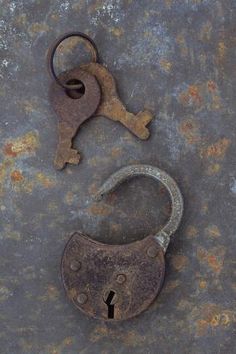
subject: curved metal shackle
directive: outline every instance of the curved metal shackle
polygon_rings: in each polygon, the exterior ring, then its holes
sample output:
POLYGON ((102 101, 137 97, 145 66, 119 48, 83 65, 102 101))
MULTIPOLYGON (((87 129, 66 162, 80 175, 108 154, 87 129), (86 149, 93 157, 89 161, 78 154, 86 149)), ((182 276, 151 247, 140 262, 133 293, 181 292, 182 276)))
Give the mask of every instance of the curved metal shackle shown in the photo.
POLYGON ((165 172, 154 166, 139 164, 141 165, 133 165, 122 168, 110 176, 100 188, 95 196, 96 200, 101 200, 103 196, 116 189, 120 184, 129 179, 136 176, 147 176, 152 178, 164 184, 170 194, 172 206, 172 210, 171 215, 167 223, 154 237, 157 241, 162 247, 165 253, 167 248, 170 241, 170 237, 177 229, 180 223, 182 217, 183 211, 183 199, 180 191, 174 179, 165 172))

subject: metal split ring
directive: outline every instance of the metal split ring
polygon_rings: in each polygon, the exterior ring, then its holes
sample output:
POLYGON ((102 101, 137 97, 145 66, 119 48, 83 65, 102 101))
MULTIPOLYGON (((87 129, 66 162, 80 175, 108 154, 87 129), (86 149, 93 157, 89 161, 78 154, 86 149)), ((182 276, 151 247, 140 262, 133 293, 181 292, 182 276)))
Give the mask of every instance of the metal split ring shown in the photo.
POLYGON ((165 172, 156 167, 148 165, 133 165, 126 167, 122 168, 113 174, 109 177, 98 191, 95 197, 99 201, 103 196, 111 192, 117 188, 120 184, 129 179, 136 176, 147 176, 152 178, 164 184, 170 194, 172 206, 172 210, 171 215, 167 223, 154 237, 162 247, 165 252, 170 241, 170 237, 177 229, 180 223, 182 217, 183 211, 183 199, 180 191, 175 181, 165 172))
POLYGON ((47 58, 48 58, 48 70, 51 76, 58 84, 59 85, 65 89, 77 89, 81 88, 81 84, 75 84, 71 85, 67 84, 63 84, 58 77, 55 71, 54 66, 54 58, 56 51, 58 47, 62 42, 68 38, 73 37, 79 37, 89 44, 92 56, 92 61, 94 62, 98 62, 99 58, 98 50, 95 43, 94 42, 89 36, 81 32, 70 32, 68 33, 63 35, 57 39, 56 40, 53 44, 49 50, 47 58))

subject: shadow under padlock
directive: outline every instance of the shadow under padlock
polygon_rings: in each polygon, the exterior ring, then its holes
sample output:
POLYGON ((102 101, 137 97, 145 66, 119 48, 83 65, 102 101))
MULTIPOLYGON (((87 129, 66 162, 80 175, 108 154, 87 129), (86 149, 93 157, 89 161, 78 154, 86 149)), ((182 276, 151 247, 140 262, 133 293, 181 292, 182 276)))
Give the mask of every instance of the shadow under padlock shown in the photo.
POLYGON ((114 189, 127 179, 138 176, 149 176, 164 184, 171 196, 172 208, 170 219, 161 231, 154 235, 150 235, 139 241, 121 245, 110 245, 98 242, 79 232, 74 233, 66 245, 62 258, 61 269, 63 283, 67 294, 77 308, 93 317, 111 321, 128 319, 137 315, 146 309, 154 300, 160 291, 163 283, 165 270, 165 261, 164 256, 170 240, 170 236, 176 231, 182 217, 183 207, 183 202, 181 194, 177 185, 173 179, 163 171, 155 167, 147 165, 133 165, 121 169, 112 175, 103 185, 95 198, 99 199, 114 189))

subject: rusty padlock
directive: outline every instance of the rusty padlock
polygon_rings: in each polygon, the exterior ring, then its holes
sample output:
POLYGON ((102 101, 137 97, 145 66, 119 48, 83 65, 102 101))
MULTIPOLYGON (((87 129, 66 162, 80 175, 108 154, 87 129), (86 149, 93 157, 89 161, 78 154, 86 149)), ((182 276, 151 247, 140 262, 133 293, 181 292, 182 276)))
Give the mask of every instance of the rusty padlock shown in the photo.
POLYGON ((134 113, 128 112, 118 96, 115 80, 106 67, 98 63, 98 51, 96 46, 90 37, 83 33, 77 32, 71 32, 57 39, 48 52, 48 65, 49 71, 54 81, 50 89, 50 99, 53 107, 59 118, 58 128, 59 138, 55 160, 55 168, 60 169, 65 167, 66 163, 78 164, 80 160, 80 154, 76 149, 72 148, 73 140, 82 124, 93 116, 103 116, 114 121, 118 121, 136 136, 144 140, 148 138, 150 133, 147 127, 148 123, 153 119, 152 113, 147 110, 142 111, 135 115, 134 113), (66 39, 75 36, 81 38, 91 48, 92 60, 89 64, 83 65, 63 73, 57 76, 54 69, 54 55, 59 45, 66 39))
POLYGON ((104 320, 124 320, 137 315, 146 309, 154 300, 160 291, 162 286, 165 270, 165 264, 164 255, 170 241, 170 237, 178 228, 183 212, 183 200, 179 189, 175 181, 166 173, 156 167, 145 165, 132 165, 119 170, 108 178, 96 195, 97 200, 112 191, 124 181, 135 176, 149 176, 164 184, 171 196, 172 210, 170 219, 163 229, 156 234, 147 236, 143 240, 123 245, 109 245, 98 242, 80 232, 75 232, 71 237, 64 250, 61 265, 61 273, 64 286, 67 294, 77 308, 90 316, 104 320))

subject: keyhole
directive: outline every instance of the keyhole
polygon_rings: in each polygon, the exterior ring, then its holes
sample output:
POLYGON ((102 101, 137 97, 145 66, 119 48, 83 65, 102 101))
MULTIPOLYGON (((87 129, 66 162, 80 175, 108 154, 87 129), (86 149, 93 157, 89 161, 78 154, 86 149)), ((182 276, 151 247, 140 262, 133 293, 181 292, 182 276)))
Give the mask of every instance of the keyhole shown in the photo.
POLYGON ((105 299, 104 297, 104 302, 106 303, 108 310, 108 319, 114 319, 114 302, 116 295, 116 293, 112 290, 110 290, 106 295, 105 299))

